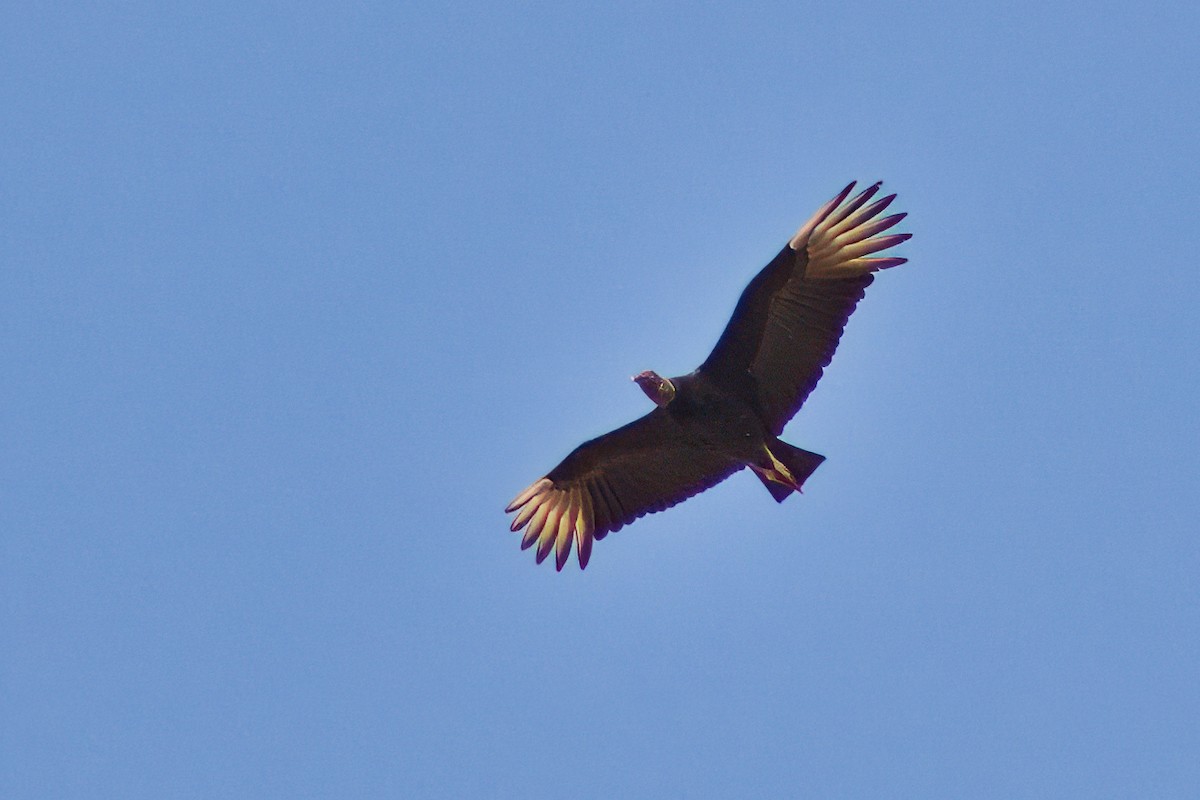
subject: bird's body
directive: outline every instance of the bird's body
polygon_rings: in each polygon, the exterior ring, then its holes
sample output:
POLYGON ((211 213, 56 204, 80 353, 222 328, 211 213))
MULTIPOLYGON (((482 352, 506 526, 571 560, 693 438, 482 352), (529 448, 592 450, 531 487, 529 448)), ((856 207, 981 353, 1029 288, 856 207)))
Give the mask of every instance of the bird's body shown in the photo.
POLYGON ((507 508, 517 514, 511 529, 524 530, 522 548, 536 545, 539 564, 554 549, 557 569, 562 569, 574 541, 581 568, 587 565, 593 542, 646 514, 662 510, 712 486, 744 467, 750 466, 778 502, 799 489, 824 458, 781 441, 777 437, 817 383, 834 352, 846 321, 877 270, 904 264, 905 258, 865 258, 907 239, 909 234, 877 236, 903 219, 903 214, 874 219, 894 198, 894 194, 863 208, 880 187, 877 183, 845 204, 853 183, 815 214, 747 287, 712 353, 695 372, 667 380, 650 371, 633 378, 658 407, 638 420, 579 446, 548 474, 521 493, 507 508))
POLYGON ((759 456, 770 433, 753 407, 751 399, 728 387, 721 386, 704 373, 697 371, 687 375, 668 379, 676 391, 672 401, 622 429, 582 444, 547 476, 552 480, 566 478, 600 453, 613 437, 628 429, 632 438, 628 446, 651 450, 666 445, 703 454, 715 464, 724 462, 731 473, 753 461, 759 456))

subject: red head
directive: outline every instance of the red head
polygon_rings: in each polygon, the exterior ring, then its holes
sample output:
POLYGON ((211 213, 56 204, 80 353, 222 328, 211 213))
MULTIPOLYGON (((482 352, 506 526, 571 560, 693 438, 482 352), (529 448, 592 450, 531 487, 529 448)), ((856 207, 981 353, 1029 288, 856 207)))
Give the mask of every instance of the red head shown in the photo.
POLYGON ((658 407, 664 407, 674 399, 676 394, 676 389, 670 380, 663 378, 653 371, 645 371, 631 378, 658 407))

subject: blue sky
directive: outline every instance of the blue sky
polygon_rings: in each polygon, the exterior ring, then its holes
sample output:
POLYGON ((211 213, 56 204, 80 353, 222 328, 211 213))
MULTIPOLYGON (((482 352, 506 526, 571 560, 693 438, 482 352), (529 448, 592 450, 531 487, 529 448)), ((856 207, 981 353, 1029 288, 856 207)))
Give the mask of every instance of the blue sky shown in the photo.
POLYGON ((7 798, 318 797, 1187 797, 1200 792, 1200 599, 1197 226, 1200 13, 1184 4, 336 4, 107 4, 71 9, 9 4, 0 15, 0 371, 0 593, 0 794, 7 798), (813 210, 849 180, 881 180, 909 215, 908 264, 879 277, 851 322, 832 368, 784 438, 829 457, 799 497, 777 506, 749 473, 599 542, 587 572, 538 567, 508 531, 503 505, 575 446, 647 410, 630 374, 688 372, 707 355, 743 286, 813 210))

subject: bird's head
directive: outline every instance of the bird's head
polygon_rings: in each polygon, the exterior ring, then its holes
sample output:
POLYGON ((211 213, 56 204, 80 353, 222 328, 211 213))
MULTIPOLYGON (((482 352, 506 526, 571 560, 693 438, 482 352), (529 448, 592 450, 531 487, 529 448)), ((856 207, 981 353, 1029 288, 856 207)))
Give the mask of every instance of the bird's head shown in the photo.
POLYGON ((665 407, 676 397, 676 388, 670 380, 663 378, 653 371, 645 371, 631 378, 658 407, 665 407))

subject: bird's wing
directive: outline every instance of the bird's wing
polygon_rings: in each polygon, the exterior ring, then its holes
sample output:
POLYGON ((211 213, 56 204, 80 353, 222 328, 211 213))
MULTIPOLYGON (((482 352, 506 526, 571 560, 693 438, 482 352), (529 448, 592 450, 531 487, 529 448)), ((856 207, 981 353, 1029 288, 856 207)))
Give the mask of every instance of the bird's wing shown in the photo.
POLYGON ((514 532, 523 529, 522 550, 537 544, 536 559, 540 564, 553 548, 558 571, 563 568, 575 540, 580 568, 586 567, 594 539, 599 539, 644 515, 664 510, 724 480, 743 465, 687 436, 668 412, 659 408, 623 427, 582 444, 544 477, 535 482, 513 500, 505 511, 517 513, 511 527, 514 532))
POLYGON ((877 271, 905 263, 905 257, 868 257, 911 238, 909 234, 879 235, 904 219, 904 213, 878 218, 896 196, 890 195, 867 205, 880 187, 878 182, 847 202, 853 182, 806 222, 783 250, 747 285, 723 334, 700 370, 716 380, 731 383, 745 382, 747 373, 753 380, 765 419, 778 436, 817 384, 834 353, 846 322, 877 271))

